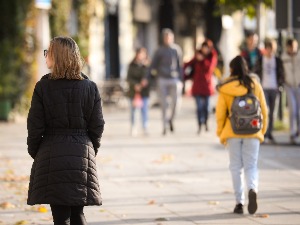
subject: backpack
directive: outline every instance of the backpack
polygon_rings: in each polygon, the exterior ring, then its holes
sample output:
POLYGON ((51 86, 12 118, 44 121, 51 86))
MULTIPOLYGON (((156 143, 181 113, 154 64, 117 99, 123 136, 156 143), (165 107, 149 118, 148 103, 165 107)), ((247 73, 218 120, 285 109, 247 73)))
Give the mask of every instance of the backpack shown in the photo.
POLYGON ((229 116, 232 128, 234 133, 237 134, 253 134, 258 132, 262 127, 262 119, 260 103, 257 97, 252 93, 247 93, 246 95, 240 96, 236 96, 233 101, 231 108, 231 115, 229 116))

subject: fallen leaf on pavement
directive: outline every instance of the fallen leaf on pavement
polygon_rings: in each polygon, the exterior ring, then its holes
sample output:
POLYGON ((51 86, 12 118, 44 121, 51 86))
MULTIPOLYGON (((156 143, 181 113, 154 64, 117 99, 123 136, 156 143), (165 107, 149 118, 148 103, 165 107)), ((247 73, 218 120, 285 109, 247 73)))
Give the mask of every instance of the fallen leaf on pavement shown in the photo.
POLYGON ((153 205, 157 202, 154 200, 150 200, 148 203, 148 205, 153 205))
POLYGON ((209 201, 208 204, 211 205, 219 205, 219 202, 217 201, 209 201))
POLYGON ((17 222, 16 221, 15 225, 24 225, 29 224, 28 221, 24 220, 22 220, 17 222))
POLYGON ((173 159, 175 158, 174 155, 170 154, 163 154, 160 159, 152 161, 155 163, 161 164, 164 163, 169 163, 175 160, 173 159))
POLYGON ((15 205, 9 202, 4 202, 0 204, 0 208, 7 209, 15 208, 15 205))
POLYGON ((45 206, 42 206, 38 207, 37 211, 41 213, 47 213, 48 211, 46 207, 45 206))
POLYGON ((255 217, 262 218, 269 218, 269 214, 258 214, 254 215, 255 217))

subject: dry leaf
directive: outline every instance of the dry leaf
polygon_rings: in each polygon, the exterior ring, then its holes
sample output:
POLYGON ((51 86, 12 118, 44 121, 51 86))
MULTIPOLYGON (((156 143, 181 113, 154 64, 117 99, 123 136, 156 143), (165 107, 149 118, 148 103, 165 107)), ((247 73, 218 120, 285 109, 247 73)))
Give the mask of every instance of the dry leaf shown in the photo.
POLYGON ((37 211, 41 213, 47 213, 48 211, 46 207, 45 206, 42 206, 38 207, 37 211))
POLYGON ((165 163, 169 163, 175 160, 173 159, 175 158, 174 155, 170 154, 163 154, 159 160, 155 160, 152 162, 160 164, 165 163))
POLYGON ((219 205, 219 202, 217 201, 209 201, 208 204, 211 205, 219 205))
POLYGON ((15 205, 9 202, 4 202, 0 204, 0 208, 7 209, 15 208, 15 205))
POLYGON ((148 203, 148 205, 153 205, 157 202, 154 200, 150 200, 148 203))
POLYGON ((24 225, 29 224, 28 221, 24 220, 22 220, 17 222, 16 221, 15 225, 24 225))
POLYGON ((255 217, 262 218, 269 218, 269 214, 258 214, 254 215, 255 217))

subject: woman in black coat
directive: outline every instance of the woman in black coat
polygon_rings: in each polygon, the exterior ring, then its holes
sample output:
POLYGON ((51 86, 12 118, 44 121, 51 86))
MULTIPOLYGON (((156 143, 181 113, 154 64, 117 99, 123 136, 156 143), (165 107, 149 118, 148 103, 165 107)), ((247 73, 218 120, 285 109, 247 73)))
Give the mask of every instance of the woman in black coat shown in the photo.
POLYGON ((96 155, 98 151, 104 127, 100 95, 96 84, 88 79, 81 71, 82 67, 82 62, 78 46, 73 39, 66 37, 56 37, 50 43, 49 49, 44 51, 47 66, 52 72, 44 76, 36 84, 33 95, 27 123, 28 135, 27 142, 29 155, 34 159, 31 171, 28 195, 28 204, 50 204, 52 212, 54 223, 58 225, 67 224, 87 224, 83 212, 83 207, 89 205, 101 205, 101 197, 99 184, 97 176, 96 155))

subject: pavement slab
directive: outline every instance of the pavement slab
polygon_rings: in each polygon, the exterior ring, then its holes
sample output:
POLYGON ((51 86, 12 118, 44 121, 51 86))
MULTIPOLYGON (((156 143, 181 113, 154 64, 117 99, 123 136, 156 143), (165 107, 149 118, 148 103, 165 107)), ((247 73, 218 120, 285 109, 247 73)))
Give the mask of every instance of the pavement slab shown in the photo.
MULTIPOLYGON (((105 107, 103 111, 106 123, 101 148, 97 157, 98 172, 103 200, 103 206, 98 207, 85 207, 85 214, 89 225, 186 225, 205 224, 224 225, 300 225, 300 147, 285 144, 289 141, 286 131, 276 131, 274 135, 279 145, 261 145, 259 162, 260 174, 258 200, 258 212, 254 215, 248 215, 247 204, 244 209, 244 215, 236 215, 232 213, 235 204, 232 187, 231 178, 228 167, 229 163, 228 154, 215 135, 215 126, 214 115, 211 114, 209 122, 209 132, 204 131, 197 135, 194 100, 185 96, 181 109, 174 124, 175 132, 162 136, 161 114, 159 108, 150 108, 150 114, 149 135, 145 136, 141 131, 134 137, 130 136, 129 113, 128 109, 115 106, 105 107)), ((33 161, 27 153, 26 142, 26 119, 22 122, 12 123, 0 123, 0 225, 33 224, 49 225, 53 223, 50 209, 48 205, 27 206, 26 202, 30 169, 33 161)))

